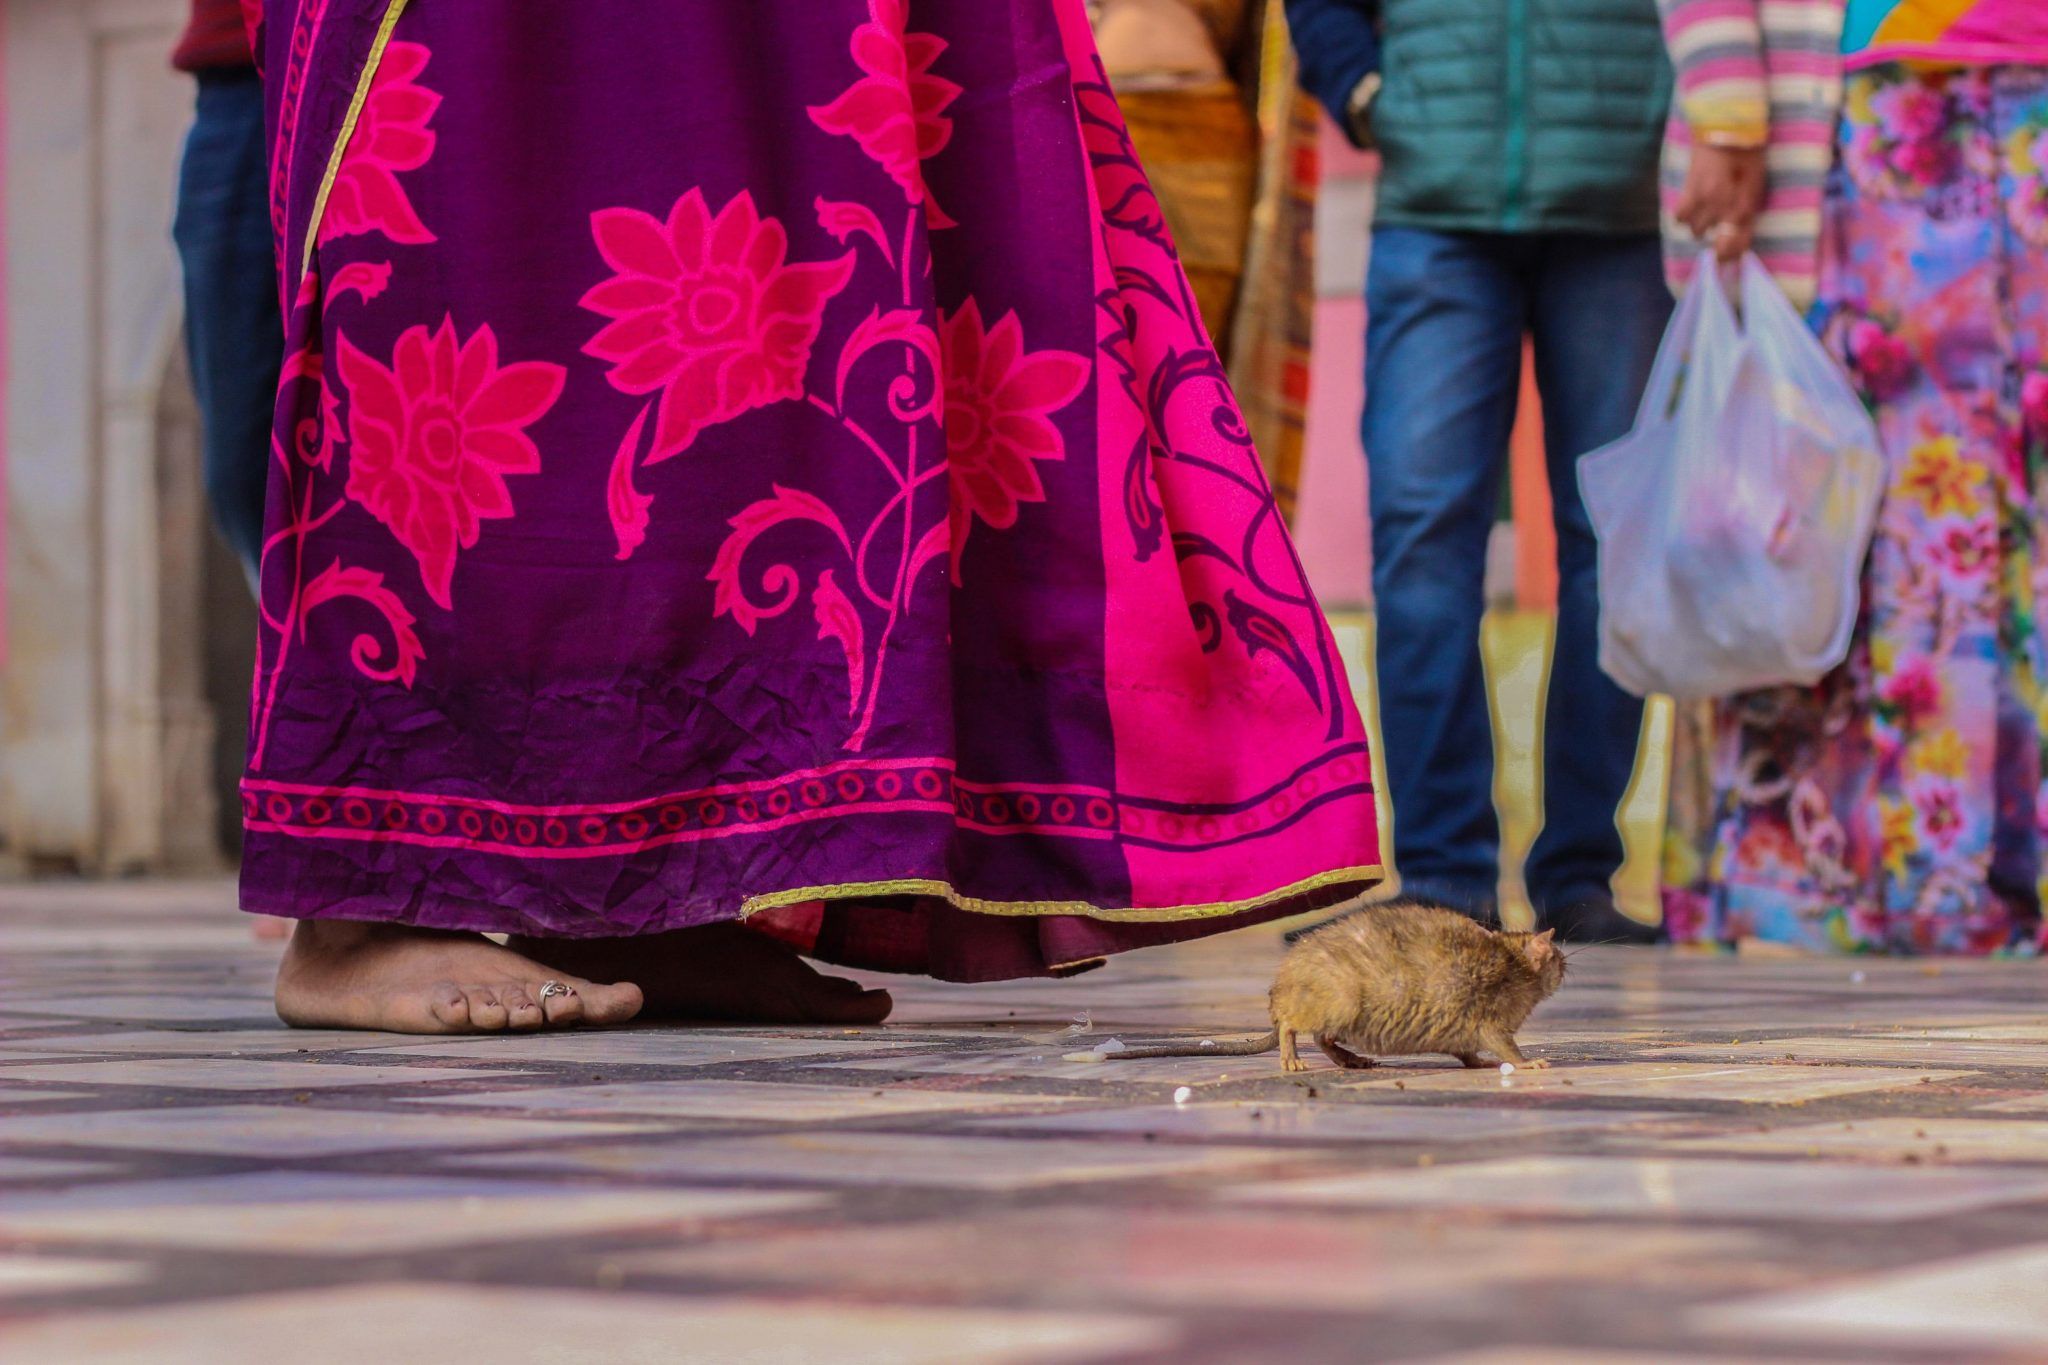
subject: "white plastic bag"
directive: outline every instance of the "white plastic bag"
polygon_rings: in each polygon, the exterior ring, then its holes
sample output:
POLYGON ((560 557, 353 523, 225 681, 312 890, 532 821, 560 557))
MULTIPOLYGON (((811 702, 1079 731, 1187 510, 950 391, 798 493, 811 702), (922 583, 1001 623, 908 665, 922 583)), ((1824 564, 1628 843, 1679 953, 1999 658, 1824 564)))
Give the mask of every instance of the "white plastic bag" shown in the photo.
POLYGON ((1668 328, 1632 432, 1581 459, 1577 477, 1599 543, 1600 665, 1620 686, 1639 696, 1716 697, 1776 684, 1811 684, 1845 659, 1857 619, 1862 569, 1886 475, 1875 426, 1849 383, 1753 255, 1741 264, 1742 321, 1738 322, 1716 270, 1702 264, 1668 328))

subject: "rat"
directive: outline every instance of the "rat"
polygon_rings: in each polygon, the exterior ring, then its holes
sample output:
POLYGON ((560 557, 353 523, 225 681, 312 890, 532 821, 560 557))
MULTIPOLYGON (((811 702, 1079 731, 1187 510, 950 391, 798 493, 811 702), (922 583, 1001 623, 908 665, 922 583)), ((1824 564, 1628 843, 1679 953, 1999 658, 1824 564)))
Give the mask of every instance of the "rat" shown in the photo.
POLYGON ((1497 931, 1443 905, 1406 899, 1354 912, 1303 934, 1284 956, 1268 999, 1274 1030, 1257 1038, 1222 1043, 1142 1045, 1113 1052, 1075 1054, 1092 1061, 1177 1056, 1253 1056, 1278 1048, 1284 1071, 1307 1070, 1297 1051, 1297 1035, 1308 1035, 1335 1064, 1348 1069, 1370 1069, 1381 1055, 1447 1053, 1468 1067, 1483 1067, 1482 1051, 1514 1065, 1542 1069, 1548 1062, 1528 1059, 1516 1044, 1516 1033, 1537 1005, 1560 989, 1567 965, 1550 929, 1539 934, 1497 931))

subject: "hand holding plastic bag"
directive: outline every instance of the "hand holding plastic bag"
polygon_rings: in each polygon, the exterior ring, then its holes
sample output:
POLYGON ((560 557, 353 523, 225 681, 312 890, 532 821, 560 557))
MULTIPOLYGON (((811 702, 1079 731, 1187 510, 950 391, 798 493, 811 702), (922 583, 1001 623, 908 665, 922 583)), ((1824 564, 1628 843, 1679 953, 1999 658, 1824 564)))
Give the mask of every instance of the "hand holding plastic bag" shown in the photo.
POLYGON ((1579 484, 1600 544, 1601 668, 1632 694, 1708 698, 1780 684, 1811 684, 1845 659, 1857 623, 1861 574, 1886 476, 1875 427, 1855 391, 1753 255, 1741 264, 1742 320, 1738 321, 1715 270, 1698 271, 1665 336, 1631 434, 1579 461, 1579 484))

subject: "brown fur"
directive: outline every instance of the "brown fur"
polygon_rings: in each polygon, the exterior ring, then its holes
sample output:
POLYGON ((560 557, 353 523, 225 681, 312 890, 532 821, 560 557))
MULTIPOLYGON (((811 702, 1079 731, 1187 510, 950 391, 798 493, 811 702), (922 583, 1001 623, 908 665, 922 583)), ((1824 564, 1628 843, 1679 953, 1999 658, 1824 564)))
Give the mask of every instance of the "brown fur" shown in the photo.
POLYGON ((1367 1068, 1380 1056, 1447 1053, 1469 1067, 1484 1065, 1480 1054, 1539 1069, 1548 1063, 1526 1059, 1514 1037, 1535 1007, 1561 987, 1566 961, 1549 934, 1496 932, 1444 906, 1405 900, 1356 912, 1303 936, 1283 958, 1268 1000, 1275 1031, 1261 1039, 1210 1046, 1145 1046, 1102 1055, 1109 1060, 1181 1055, 1212 1056, 1250 1055, 1279 1047, 1284 1070, 1306 1070, 1297 1052, 1297 1036, 1307 1035, 1340 1067, 1367 1068))

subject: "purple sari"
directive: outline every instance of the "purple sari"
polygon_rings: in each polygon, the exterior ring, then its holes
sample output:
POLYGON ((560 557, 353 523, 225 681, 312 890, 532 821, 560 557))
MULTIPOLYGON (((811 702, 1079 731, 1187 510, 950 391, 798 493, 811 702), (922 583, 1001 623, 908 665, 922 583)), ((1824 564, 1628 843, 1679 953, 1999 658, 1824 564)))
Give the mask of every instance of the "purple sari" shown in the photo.
POLYGON ((289 356, 278 408, 245 814, 244 906, 253 911, 567 937, 635 935, 741 917, 830 962, 974 980, 1058 971, 1116 952, 1335 903, 1380 876, 1367 744, 1344 674, 1096 60, 1080 0, 500 0, 489 7, 386 0, 268 0, 264 35, 289 356))

